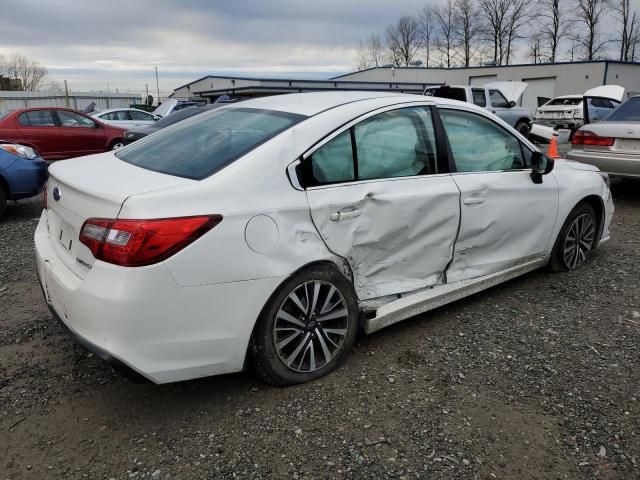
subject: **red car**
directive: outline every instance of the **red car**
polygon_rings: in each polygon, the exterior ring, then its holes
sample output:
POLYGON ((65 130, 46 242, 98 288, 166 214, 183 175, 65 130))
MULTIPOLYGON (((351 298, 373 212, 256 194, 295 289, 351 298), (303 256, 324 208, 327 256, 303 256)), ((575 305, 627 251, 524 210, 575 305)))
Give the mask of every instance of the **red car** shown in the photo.
POLYGON ((123 141, 125 130, 117 127, 110 126, 72 109, 53 107, 40 107, 0 112, 0 138, 6 141, 22 144, 33 148, 46 160, 55 160, 103 152, 119 148, 124 145, 123 141))

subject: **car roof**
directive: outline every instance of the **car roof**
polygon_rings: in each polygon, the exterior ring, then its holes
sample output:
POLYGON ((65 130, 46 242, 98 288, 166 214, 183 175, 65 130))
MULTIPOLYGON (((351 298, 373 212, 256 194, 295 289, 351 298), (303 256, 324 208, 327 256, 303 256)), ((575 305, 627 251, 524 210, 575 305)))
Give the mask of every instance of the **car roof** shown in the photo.
MULTIPOLYGON (((252 108, 281 111, 309 116, 313 116, 324 111, 347 104, 374 99, 387 98, 389 105, 411 101, 418 101, 443 104, 460 104, 460 102, 432 97, 391 92, 351 91, 332 91, 325 92, 296 93, 263 97, 247 100, 238 105, 241 108, 252 108)), ((236 104, 223 104, 227 106, 236 107, 236 104)))
POLYGON ((111 108, 97 111, 96 113, 101 114, 114 112, 119 111, 138 111, 151 114, 150 113, 143 110, 134 108, 126 107, 122 107, 120 108, 111 108))

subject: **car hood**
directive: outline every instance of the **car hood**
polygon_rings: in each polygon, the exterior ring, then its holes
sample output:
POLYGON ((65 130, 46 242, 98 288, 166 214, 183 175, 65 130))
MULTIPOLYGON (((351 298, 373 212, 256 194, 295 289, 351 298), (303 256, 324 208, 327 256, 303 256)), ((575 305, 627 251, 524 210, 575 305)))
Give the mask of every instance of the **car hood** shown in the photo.
POLYGON ((128 133, 132 133, 142 135, 149 135, 156 132, 160 130, 161 129, 157 127, 152 124, 152 125, 135 129, 130 129, 126 132, 128 133))
POLYGON ((167 99, 155 109, 151 114, 156 115, 164 117, 170 113, 179 102, 175 99, 167 99))
POLYGON ((612 99, 621 102, 624 96, 625 88, 617 85, 603 85, 588 90, 582 95, 585 97, 598 97, 612 99))
POLYGON ((556 165, 560 164, 564 166, 574 170, 585 171, 592 171, 597 172, 601 170, 597 167, 592 165, 571 160, 564 160, 564 159, 560 162, 556 162, 556 165))
POLYGON ((516 81, 498 81, 496 82, 491 82, 483 85, 484 88, 495 89, 499 90, 507 99, 509 101, 517 102, 522 95, 528 84, 524 82, 516 81))

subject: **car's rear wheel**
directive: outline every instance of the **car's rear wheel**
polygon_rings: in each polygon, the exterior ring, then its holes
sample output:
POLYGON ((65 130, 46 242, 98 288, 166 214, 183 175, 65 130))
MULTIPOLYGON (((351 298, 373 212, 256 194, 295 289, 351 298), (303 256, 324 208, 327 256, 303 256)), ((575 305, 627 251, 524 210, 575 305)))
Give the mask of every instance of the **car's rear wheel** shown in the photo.
POLYGON ((0 219, 4 214, 6 210, 7 204, 8 195, 3 185, 0 182, 0 219))
POLYGON ((549 265, 553 271, 561 271, 574 270, 580 268, 587 260, 590 256, 593 249, 598 235, 597 228, 598 224, 596 215, 594 209, 589 205, 585 203, 581 203, 575 207, 568 217, 560 232, 552 253, 549 265))
POLYGON ((322 376, 339 366, 352 348, 357 331, 359 317, 356 296, 349 281, 334 268, 322 264, 302 271, 290 278, 276 291, 263 310, 254 331, 250 349, 250 359, 255 372, 260 378, 269 383, 282 386, 306 382, 322 376))
POLYGON ((526 138, 528 137, 530 131, 530 127, 528 123, 524 121, 521 121, 516 124, 516 130, 522 135, 526 138))
POLYGON ((110 151, 114 151, 119 149, 125 146, 124 142, 121 140, 116 140, 110 144, 109 149, 110 151))

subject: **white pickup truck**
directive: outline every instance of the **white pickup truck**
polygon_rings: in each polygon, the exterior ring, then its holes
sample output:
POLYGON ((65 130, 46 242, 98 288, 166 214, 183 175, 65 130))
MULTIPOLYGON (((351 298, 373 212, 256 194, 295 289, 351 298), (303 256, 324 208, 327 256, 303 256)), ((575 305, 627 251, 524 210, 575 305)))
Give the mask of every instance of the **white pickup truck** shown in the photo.
POLYGON ((513 127, 520 133, 526 137, 531 129, 531 113, 525 107, 519 107, 515 104, 526 88, 527 84, 523 82, 494 82, 480 86, 455 86, 443 85, 424 88, 424 95, 452 99, 475 104, 492 112, 513 127))

